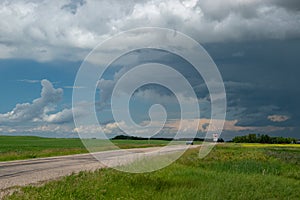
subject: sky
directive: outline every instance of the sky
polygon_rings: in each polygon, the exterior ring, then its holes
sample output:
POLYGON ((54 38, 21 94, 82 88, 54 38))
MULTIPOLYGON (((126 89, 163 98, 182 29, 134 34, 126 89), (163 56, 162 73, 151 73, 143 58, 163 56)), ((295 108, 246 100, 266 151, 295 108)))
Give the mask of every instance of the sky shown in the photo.
MULTIPOLYGON (((300 109, 298 105, 300 101, 300 55, 300 2, 296 0, 213 0, 185 0, 138 0, 123 1, 79 0, 2 0, 0 6, 0 135, 37 135, 47 137, 78 137, 78 131, 88 134, 98 132, 98 127, 87 125, 78 127, 74 126, 73 111, 83 118, 91 113, 83 102, 76 109, 72 108, 72 89, 85 90, 83 86, 73 87, 76 75, 82 63, 91 51, 100 43, 123 31, 147 26, 166 28, 183 33, 200 43, 211 57, 220 71, 226 90, 227 106, 225 123, 221 138, 230 139, 237 135, 253 133, 277 136, 300 138, 300 109)), ((96 100, 97 116, 105 133, 111 137, 123 133, 117 126, 121 124, 136 135, 144 133, 131 129, 126 122, 114 120, 110 102, 112 90, 119 78, 134 66, 154 61, 171 66, 187 78, 196 94, 200 109, 201 117, 191 120, 199 124, 198 135, 202 136, 207 130, 211 113, 209 93, 202 77, 198 76, 187 61, 169 52, 152 49, 132 51, 114 61, 99 81, 102 85, 98 88, 96 100)), ((176 131, 179 121, 189 127, 189 122, 180 119, 180 108, 175 95, 167 88, 152 83, 141 87, 134 94, 130 103, 131 116, 136 123, 142 125, 148 124, 150 119, 148 112, 152 104, 159 104, 165 107, 168 117, 164 128, 157 136, 172 136, 176 131)), ((171 86, 178 87, 176 76, 161 75, 171 86)), ((130 41, 124 40, 115 45, 120 48, 130 45, 130 41)), ((161 73, 148 72, 148 76, 158 77, 161 73)), ((138 81, 144 76, 134 76, 131 81, 138 81)), ((137 38, 133 43, 140 43, 137 38)), ((146 132, 153 131, 150 127, 146 132)))

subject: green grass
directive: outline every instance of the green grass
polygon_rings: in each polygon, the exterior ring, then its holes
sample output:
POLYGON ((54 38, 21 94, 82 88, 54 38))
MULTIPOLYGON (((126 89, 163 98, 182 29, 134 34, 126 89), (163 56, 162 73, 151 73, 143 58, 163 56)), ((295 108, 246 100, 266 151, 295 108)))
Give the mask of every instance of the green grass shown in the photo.
MULTIPOLYGON (((88 152, 80 139, 70 138, 71 139, 57 138, 46 138, 30 136, 0 136, 0 161, 7 161, 25 159, 45 157, 66 155, 84 153, 88 152)), ((161 146, 166 145, 169 141, 152 140, 148 141, 144 140, 140 140, 136 141, 132 140, 113 140, 114 144, 123 149, 134 148, 161 146)), ((115 149, 112 145, 106 145, 105 141, 101 140, 91 139, 89 140, 85 140, 85 142, 90 144, 96 146, 95 151, 101 151, 115 149)))
POLYGON ((134 174, 121 172, 111 169, 102 169, 95 172, 83 172, 62 178, 62 180, 52 181, 41 186, 28 186, 22 188, 6 199, 107 199, 218 199, 300 199, 300 145, 293 147, 287 146, 275 147, 261 146, 263 147, 251 146, 247 147, 236 144, 218 145, 208 156, 203 159, 198 159, 198 150, 189 150, 181 158, 171 165, 161 170, 152 173, 134 174))
POLYGON ((43 157, 63 155, 82 153, 86 153, 87 151, 79 139, 63 139, 45 138, 30 136, 0 136, 0 161, 4 161, 21 159, 25 159, 43 157))

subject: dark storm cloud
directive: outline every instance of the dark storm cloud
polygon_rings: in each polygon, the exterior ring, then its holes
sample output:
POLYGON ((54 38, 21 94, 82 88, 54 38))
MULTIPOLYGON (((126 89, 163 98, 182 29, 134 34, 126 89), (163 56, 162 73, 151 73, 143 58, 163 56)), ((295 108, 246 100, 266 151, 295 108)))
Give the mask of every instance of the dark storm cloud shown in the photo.
POLYGON ((82 6, 87 3, 86 2, 85 0, 70 0, 70 3, 66 4, 61 7, 61 9, 64 9, 70 12, 75 15, 77 12, 78 7, 82 6))
POLYGON ((208 51, 216 62, 222 74, 226 86, 228 107, 228 117, 234 119, 238 119, 237 125, 242 126, 264 126, 268 125, 279 126, 286 126, 298 127, 300 118, 300 109, 298 104, 300 101, 300 82, 299 78, 300 70, 300 59, 297 52, 300 52, 300 40, 289 40, 283 41, 271 40, 269 41, 254 42, 248 43, 214 44, 205 45, 208 51), (280 115, 289 116, 288 120, 281 122, 275 122, 268 119, 269 115, 280 115), (242 52, 241 56, 234 56, 235 52, 242 52), (226 84, 227 81, 232 81, 233 83, 226 84))
MULTIPOLYGON (((99 87, 102 93, 101 98, 105 101, 109 101, 111 94, 112 90, 118 79, 128 71, 136 66, 148 63, 158 63, 166 65, 171 67, 176 70, 186 78, 191 84, 191 85, 195 90, 198 98, 203 98, 207 96, 208 91, 206 86, 201 76, 193 66, 184 59, 173 54, 165 51, 153 49, 145 49, 133 51, 121 57, 111 64, 111 68, 108 68, 103 77, 109 77, 109 79, 102 79, 100 82, 99 87), (114 74, 113 76, 109 74, 114 74)), ((173 96, 170 90, 163 87, 158 87, 152 84, 139 88, 138 92, 147 90, 151 90, 156 91, 160 95, 173 96)), ((176 85, 176 78, 179 77, 174 77, 174 85, 176 85)), ((151 76, 155 76, 159 74, 151 74, 151 76)))
POLYGON ((271 0, 271 3, 275 3, 274 4, 285 8, 289 10, 298 11, 300 11, 300 1, 298 0, 271 0))
MULTIPOLYGON (((300 102, 300 89, 298 86, 300 83, 298 76, 300 73, 300 60, 297 52, 300 52, 300 40, 286 40, 286 41, 272 40, 268 41, 235 43, 212 43, 204 45, 216 63, 223 77, 224 83, 226 89, 228 106, 227 115, 228 120, 238 120, 236 125, 241 126, 264 126, 271 125, 273 126, 296 127, 300 118, 300 110, 297 103, 300 102), (272 115, 279 115, 288 116, 288 120, 279 122, 267 118, 272 115)), ((115 62, 115 68, 132 67, 136 65, 154 61, 171 66, 185 76, 190 82, 196 92, 199 99, 206 99, 209 103, 209 95, 206 85, 203 80, 190 65, 180 58, 166 52, 149 49, 130 53, 135 59, 123 61, 127 56, 115 62)), ((169 90, 149 85, 138 90, 140 91, 151 90, 162 96, 172 95, 169 90)), ((210 113, 208 108, 201 108, 206 111, 204 117, 209 117, 210 113)), ((176 79, 173 83, 176 84, 176 79)))

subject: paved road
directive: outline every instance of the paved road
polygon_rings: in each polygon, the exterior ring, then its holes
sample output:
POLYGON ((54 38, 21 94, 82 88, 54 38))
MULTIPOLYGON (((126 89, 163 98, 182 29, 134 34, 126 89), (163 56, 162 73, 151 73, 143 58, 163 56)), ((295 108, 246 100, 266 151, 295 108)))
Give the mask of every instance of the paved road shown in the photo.
MULTIPOLYGON (((68 175, 72 173, 76 173, 83 170, 92 171, 104 167, 103 162, 112 166, 120 165, 129 163, 134 161, 134 157, 130 157, 130 155, 128 155, 128 151, 125 152, 121 150, 117 150, 113 151, 108 151, 93 153, 95 155, 88 154, 79 154, 75 155, 54 157, 44 158, 25 160, 4 162, 0 162, 0 191, 15 186, 21 186, 25 185, 58 178, 59 177, 68 175), (100 162, 93 156, 96 156, 102 162, 100 162)), ((188 147, 182 145, 175 145, 169 148, 163 149, 158 147, 130 149, 130 153, 131 152, 146 154, 151 153, 159 150, 159 155, 171 153, 181 150, 188 147)), ((199 145, 195 145, 192 147, 196 147, 199 145)))

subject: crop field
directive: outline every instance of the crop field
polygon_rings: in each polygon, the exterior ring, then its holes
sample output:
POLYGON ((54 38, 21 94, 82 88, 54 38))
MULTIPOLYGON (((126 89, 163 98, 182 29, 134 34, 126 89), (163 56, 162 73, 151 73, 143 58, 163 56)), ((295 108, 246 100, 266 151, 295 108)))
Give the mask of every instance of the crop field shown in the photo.
MULTIPOLYGON (((75 154, 84 153, 88 152, 80 139, 70 138, 71 139, 57 138, 46 138, 30 136, 0 136, 0 161, 5 161, 34 158, 55 156, 75 154)), ((120 148, 124 149, 133 148, 151 147, 156 146, 162 146, 168 144, 168 141, 156 140, 112 140, 113 143, 120 148)), ((97 151, 109 150, 113 149, 112 145, 108 146, 101 140, 93 139, 85 140, 86 143, 93 145, 97 145, 97 151)))
POLYGON ((286 145, 232 144, 218 144, 208 156, 202 159, 198 158, 198 149, 193 149, 189 150, 178 160, 166 168, 150 173, 132 174, 118 171, 111 169, 103 169, 93 172, 82 172, 78 174, 74 174, 57 180, 38 185, 18 188, 13 195, 6 197, 6 199, 120 199, 232 199, 296 199, 300 199, 300 145, 286 145))

